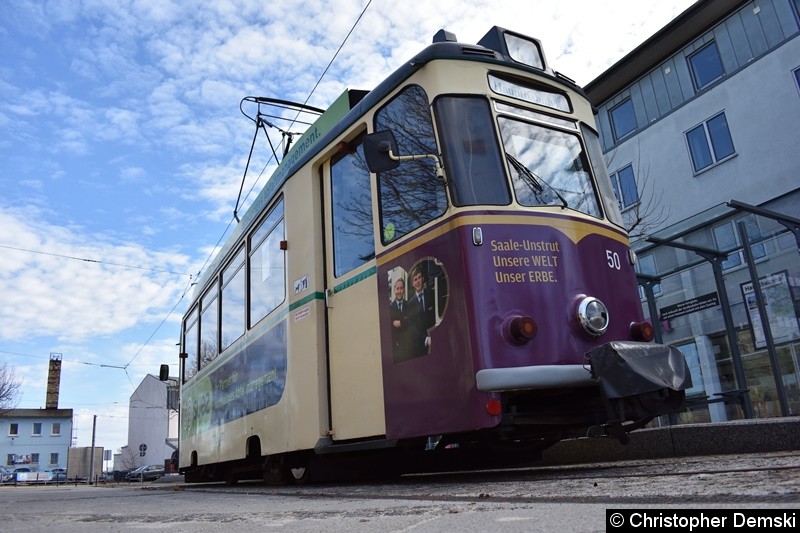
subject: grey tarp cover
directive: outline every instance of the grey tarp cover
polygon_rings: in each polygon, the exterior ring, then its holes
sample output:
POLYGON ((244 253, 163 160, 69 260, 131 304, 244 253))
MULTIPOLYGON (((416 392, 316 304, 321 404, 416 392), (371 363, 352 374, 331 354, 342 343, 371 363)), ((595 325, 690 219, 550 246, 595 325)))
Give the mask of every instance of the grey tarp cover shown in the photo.
POLYGON ((667 388, 678 391, 691 388, 692 384, 691 375, 684 357, 678 349, 667 345, 628 341, 613 341, 605 344, 591 351, 589 357, 592 376, 599 384, 608 398, 621 398, 667 388))

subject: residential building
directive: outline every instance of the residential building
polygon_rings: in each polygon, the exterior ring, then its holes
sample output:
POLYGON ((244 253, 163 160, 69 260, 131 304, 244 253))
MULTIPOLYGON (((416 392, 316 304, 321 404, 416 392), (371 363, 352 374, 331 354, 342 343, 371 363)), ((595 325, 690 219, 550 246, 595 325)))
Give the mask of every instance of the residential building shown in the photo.
POLYGON ((800 322, 800 135, 800 0, 700 0, 584 88, 597 110, 597 122, 614 186, 637 252, 643 310, 656 327, 658 338, 679 348, 688 360, 694 384, 688 395, 691 410, 670 422, 722 421, 741 418, 797 415, 800 411, 800 322))
POLYGON ((9 470, 26 467, 33 471, 46 471, 57 467, 66 468, 68 453, 71 443, 73 409, 12 409, 0 412, 0 459, 9 470))
POLYGON ((148 374, 142 381, 130 397, 129 408, 128 442, 114 458, 114 470, 122 471, 135 469, 140 466, 154 464, 164 465, 171 458, 173 453, 178 447, 178 391, 177 380, 171 379, 167 382, 160 381, 158 377, 148 374))

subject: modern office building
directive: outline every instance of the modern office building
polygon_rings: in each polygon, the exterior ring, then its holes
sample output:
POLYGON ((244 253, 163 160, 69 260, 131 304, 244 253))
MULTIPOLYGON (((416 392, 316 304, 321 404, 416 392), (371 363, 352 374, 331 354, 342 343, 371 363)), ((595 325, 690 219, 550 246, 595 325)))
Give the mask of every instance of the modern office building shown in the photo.
POLYGON ((657 337, 683 351, 691 368, 694 385, 688 395, 691 410, 677 417, 678 423, 795 415, 800 413, 800 323, 800 32, 800 0, 700 0, 584 88, 597 109, 597 121, 609 170, 637 251, 643 309, 657 327, 657 337))

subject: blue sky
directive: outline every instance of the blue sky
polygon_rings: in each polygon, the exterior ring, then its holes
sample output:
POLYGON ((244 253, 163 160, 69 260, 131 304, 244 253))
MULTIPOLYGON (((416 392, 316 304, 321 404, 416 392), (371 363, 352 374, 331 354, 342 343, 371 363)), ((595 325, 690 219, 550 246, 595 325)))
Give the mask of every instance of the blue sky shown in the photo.
MULTIPOLYGON (((305 102, 324 109, 346 88, 370 89, 428 43, 440 27, 455 33, 461 42, 476 43, 493 24, 542 39, 548 62, 583 86, 691 5, 693 1, 585 0, 391 2, 387 0, 270 1, 240 0, 62 0, 40 1, 0 0, 0 362, 7 362, 23 385, 17 408, 44 408, 49 354, 61 353, 63 361, 59 407, 74 409, 77 445, 91 445, 92 415, 98 415, 96 445, 116 451, 127 442, 128 400, 145 375, 166 361, 176 372, 180 321, 191 296, 191 286, 217 244, 233 229, 233 213, 253 133, 252 123, 238 112, 240 100, 249 94, 305 102), (363 16, 320 82, 320 77, 362 12, 363 16)), ((244 187, 245 207, 265 183, 273 167, 262 136, 244 187)))

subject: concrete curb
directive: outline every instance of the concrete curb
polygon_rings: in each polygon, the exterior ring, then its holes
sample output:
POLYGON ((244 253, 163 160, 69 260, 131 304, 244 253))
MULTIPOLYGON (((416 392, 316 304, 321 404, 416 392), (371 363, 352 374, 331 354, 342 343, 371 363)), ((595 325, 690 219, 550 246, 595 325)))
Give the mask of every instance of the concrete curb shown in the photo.
POLYGON ((656 458, 796 450, 800 449, 800 417, 757 419, 708 424, 688 424, 634 431, 630 435, 630 442, 625 446, 612 437, 570 439, 559 443, 544 451, 541 464, 554 465, 656 458))

